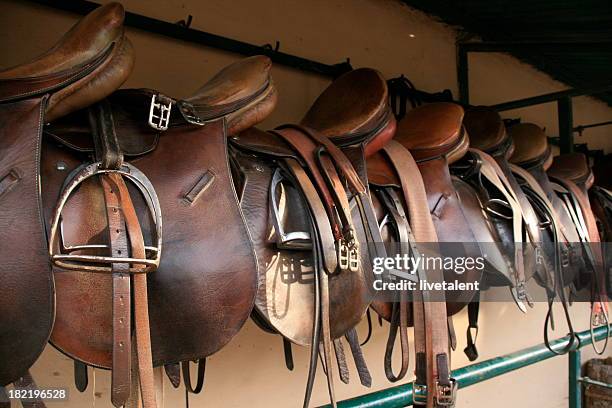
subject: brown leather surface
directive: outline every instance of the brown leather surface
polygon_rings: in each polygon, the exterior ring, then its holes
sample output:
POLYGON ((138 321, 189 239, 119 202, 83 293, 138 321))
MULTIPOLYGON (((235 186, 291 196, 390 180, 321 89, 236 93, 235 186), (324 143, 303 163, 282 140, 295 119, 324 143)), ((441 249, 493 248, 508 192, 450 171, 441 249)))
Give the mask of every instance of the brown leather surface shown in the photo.
POLYGON ((581 153, 569 153, 553 157, 553 162, 547 172, 550 176, 569 180, 576 184, 585 191, 589 189, 592 186, 594 179, 587 157, 581 153))
POLYGON ((227 113, 228 134, 236 134, 264 120, 275 108, 277 101, 277 92, 270 76, 271 60, 265 56, 259 55, 242 59, 224 68, 191 95, 185 100, 194 106, 195 110, 203 113, 229 109, 233 110, 227 113))
POLYGON ((514 144, 514 152, 508 161, 520 165, 531 163, 537 161, 545 161, 550 153, 547 136, 541 128, 535 124, 531 123, 520 123, 510 127, 507 132, 512 139, 514 144))
POLYGON ((65 34, 53 48, 30 62, 0 71, 0 80, 29 77, 37 77, 61 73, 79 66, 93 59, 101 53, 113 42, 120 38, 123 34, 124 8, 118 3, 112 2, 96 9, 83 18, 65 34))
POLYGON ((28 100, 0 105, 0 181, 0 249, 2 288, 6 291, 0 299, 0 376, 0 385, 6 385, 25 373, 38 357, 45 346, 53 324, 54 312, 54 284, 50 269, 39 198, 39 168, 38 159, 45 101, 39 97, 28 100))
POLYGON ((252 56, 238 61, 225 67, 203 85, 186 98, 185 100, 194 104, 211 106, 231 104, 245 99, 255 94, 266 86, 270 78, 271 60, 265 56, 252 56))
POLYGON ((470 143, 472 147, 488 152, 494 150, 504 142, 507 137, 503 121, 499 113, 494 110, 484 106, 470 107, 465 113, 464 124, 470 136, 470 143))
POLYGON ((462 133, 462 124, 464 112, 461 106, 450 103, 433 103, 418 107, 408 112, 398 125, 394 139, 409 149, 417 161, 422 161, 445 155, 456 149, 461 142, 462 133))
POLYGON ((355 134, 369 133, 378 125, 388 108, 388 93, 385 79, 378 71, 367 68, 362 68, 345 73, 337 79, 321 93, 304 117, 300 123, 304 126, 317 129, 320 133, 333 141, 337 138, 342 138, 355 134))
MULTIPOLYGON (((256 265, 254 255, 231 182, 227 159, 225 136, 221 120, 202 127, 174 128, 163 134, 156 150, 133 162, 152 182, 159 197, 164 221, 163 255, 159 269, 148 276, 150 323, 154 366, 200 358, 213 353, 227 343, 240 328, 251 312, 256 288, 256 265), (188 203, 182 198, 207 171, 215 178, 194 203, 188 203)), ((91 365, 110 368, 111 332, 111 300, 110 275, 56 271, 58 313, 51 340, 62 351, 91 365)), ((68 243, 98 242, 107 225, 100 207, 100 192, 95 183, 84 183, 69 202, 64 213, 64 232, 68 243)), ((57 170, 55 166, 60 161, 65 163, 68 171, 81 162, 70 153, 47 144, 44 151, 43 164, 44 204, 48 218, 67 172, 57 170)), ((131 195, 140 217, 146 214, 141 196, 131 188, 131 195)), ((151 237, 151 222, 145 218, 139 219, 145 237, 151 237)))
POLYGON ((0 72, 0 99, 13 98, 31 94, 55 91, 49 100, 45 120, 50 121, 87 106, 105 97, 118 88, 127 78, 132 69, 134 60, 131 44, 123 35, 123 7, 117 3, 110 3, 95 10, 80 21, 62 38, 56 47, 34 61, 0 72))

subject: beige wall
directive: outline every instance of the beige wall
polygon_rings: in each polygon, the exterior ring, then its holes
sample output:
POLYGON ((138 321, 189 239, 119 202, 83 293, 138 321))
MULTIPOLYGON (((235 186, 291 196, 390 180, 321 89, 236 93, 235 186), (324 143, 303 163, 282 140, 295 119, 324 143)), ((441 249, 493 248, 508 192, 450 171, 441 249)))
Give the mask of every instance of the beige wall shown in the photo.
MULTIPOLYGON (((392 0, 261 1, 185 0, 180 2, 124 0, 127 10, 170 21, 178 21, 190 13, 194 16, 193 27, 257 44, 281 42, 280 50, 331 64, 350 56, 353 67, 374 66, 389 78, 404 73, 421 89, 433 91, 450 88, 456 96, 454 30, 392 0)), ((306 378, 307 350, 294 348, 297 369, 289 373, 284 367, 280 338, 262 333, 250 321, 229 346, 208 360, 205 391, 192 399, 192 406, 299 406, 306 378)), ((219 69, 239 56, 136 31, 128 30, 138 54, 135 71, 126 86, 155 88, 178 97, 187 95, 219 69)), ((543 363, 460 391, 458 407, 561 407, 567 405, 567 358, 554 358, 543 363)), ((0 65, 7 66, 21 62, 46 49, 75 21, 76 16, 33 5, 0 0, 0 65)), ((491 104, 563 89, 564 85, 506 55, 498 54, 477 54, 470 57, 470 75, 472 103, 491 104)), ((520 349, 540 342, 545 309, 541 303, 524 316, 511 304, 490 304, 483 305, 479 340, 481 360, 520 349)), ((278 66, 272 72, 280 93, 279 106, 265 124, 269 127, 299 118, 328 82, 323 78, 278 66)), ((71 361, 49 346, 32 371, 42 386, 71 386, 71 407, 90 406, 94 399, 98 407, 110 406, 108 373, 96 369, 96 388, 79 395, 72 386, 71 361)), ((364 349, 373 376, 373 390, 388 387, 382 367, 387 328, 376 327, 373 339, 364 349)), ((586 97, 573 100, 576 125, 612 119, 612 110, 601 102, 586 97)), ((547 127, 552 135, 557 133, 556 107, 553 103, 504 114, 508 117, 521 117, 547 127)), ((463 354, 466 316, 463 312, 455 320, 459 343, 453 362, 455 368, 469 364, 463 354)), ((586 131, 584 138, 595 148, 612 149, 607 127, 586 131)), ((337 397, 342 399, 368 392, 353 379, 351 386, 337 385, 337 397)), ((588 329, 588 305, 576 305, 571 309, 578 329, 588 329)), ((166 381, 164 397, 167 406, 182 406, 183 392, 170 389, 166 381)), ((328 400, 323 376, 319 374, 312 405, 323 404, 328 400)), ((594 354, 588 349, 583 354, 585 359, 594 354)), ((564 328, 558 328, 558 335, 565 334, 564 328)), ((363 324, 359 333, 366 334, 363 324)))

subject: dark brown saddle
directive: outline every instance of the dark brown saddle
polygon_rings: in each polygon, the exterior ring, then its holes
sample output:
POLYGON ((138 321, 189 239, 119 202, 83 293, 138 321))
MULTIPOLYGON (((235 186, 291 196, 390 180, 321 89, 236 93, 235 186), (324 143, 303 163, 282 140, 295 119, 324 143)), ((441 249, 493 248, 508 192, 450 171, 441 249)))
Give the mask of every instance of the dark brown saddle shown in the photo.
POLYGON ((67 33, 54 48, 31 62, 1 71, 0 77, 0 166, 0 238, 3 243, 0 250, 0 256, 4 261, 1 274, 7 295, 0 302, 1 317, 0 322, 0 385, 5 385, 23 376, 41 353, 49 337, 55 318, 55 301, 54 282, 49 263, 40 191, 41 136, 43 124, 100 101, 120 86, 130 73, 133 63, 132 48, 123 31, 123 9, 118 3, 109 3, 86 16, 67 33))
MULTIPOLYGON (((554 224, 559 229, 556 240, 557 246, 562 244, 567 248, 562 250, 565 258, 560 266, 563 270, 563 282, 562 287, 571 284, 575 279, 580 270, 584 268, 582 249, 574 247, 580 240, 575 228, 574 223, 563 202, 556 194, 546 172, 552 163, 553 156, 545 134, 541 128, 534 124, 528 123, 520 123, 509 128, 508 132, 513 141, 514 151, 510 159, 512 163, 525 169, 537 181, 537 186, 533 186, 526 177, 519 177, 522 181, 521 185, 532 200, 533 207, 540 214, 542 229, 550 234, 554 233, 554 224), (550 204, 538 204, 534 193, 538 186, 542 189, 550 204)), ((547 248, 545 252, 550 253, 551 248, 547 248)))
POLYGON ((121 405, 129 395, 130 365, 130 340, 134 334, 144 406, 154 406, 152 366, 168 365, 168 372, 175 372, 172 366, 182 361, 186 385, 191 392, 200 391, 203 382, 204 359, 220 349, 238 332, 251 312, 257 285, 257 266, 255 256, 237 199, 228 162, 227 137, 231 132, 239 132, 265 118, 275 107, 276 93, 269 73, 271 64, 267 57, 255 56, 235 63, 224 69, 192 96, 184 100, 173 99, 152 90, 119 90, 88 111, 79 111, 45 127, 42 161, 43 202, 50 240, 51 259, 54 263, 57 298, 57 317, 50 341, 66 354, 86 364, 113 370, 113 403, 121 405), (192 388, 188 365, 191 360, 200 360, 198 384, 192 388), (130 309, 134 315, 135 327, 130 326, 130 309), (130 300, 130 282, 134 294, 130 300))
POLYGON ((548 261, 541 263, 537 262, 536 254, 541 252, 542 238, 539 227, 540 221, 528 197, 521 188, 513 173, 508 160, 514 150, 514 146, 511 139, 506 131, 503 121, 497 112, 487 107, 472 107, 466 113, 465 124, 470 136, 470 145, 474 148, 486 153, 494 159, 493 167, 502 181, 507 185, 508 194, 495 197, 491 195, 492 190, 490 185, 480 183, 477 179, 471 178, 472 183, 479 191, 487 205, 492 220, 501 239, 505 246, 508 253, 512 253, 515 249, 520 249, 519 253, 514 262, 516 276, 514 284, 516 288, 515 299, 521 310, 525 311, 524 303, 531 304, 530 297, 526 290, 525 283, 535 275, 539 277, 539 281, 550 285, 552 273, 548 261), (511 201, 519 205, 518 212, 512 209, 511 201), (522 226, 520 232, 516 231, 517 217, 522 226))
POLYGON ((304 405, 309 401, 317 363, 318 343, 323 344, 324 368, 328 379, 331 401, 335 404, 333 389, 334 366, 331 359, 335 353, 341 381, 348 382, 348 370, 344 356, 343 337, 347 340, 356 363, 361 383, 369 387, 371 381, 354 328, 364 315, 371 301, 371 259, 375 254, 378 231, 365 183, 365 150, 374 150, 393 134, 396 122, 389 112, 385 80, 372 69, 361 69, 347 73, 332 83, 315 102, 300 124, 283 126, 268 132, 250 129, 232 138, 241 207, 246 217, 259 261, 259 288, 255 302, 254 319, 268 331, 279 333, 290 342, 304 346, 311 346, 311 360, 304 405))
MULTIPOLYGON (((581 276, 583 280, 578 279, 577 287, 590 287, 591 299, 591 327, 605 325, 609 328, 608 298, 606 291, 606 261, 597 224, 597 220, 592 210, 587 190, 593 185, 593 175, 586 157, 579 153, 568 154, 555 157, 552 164, 547 173, 553 183, 553 188, 555 192, 562 200, 568 212, 571 216, 583 247, 588 269, 593 272, 581 276)), ((607 338, 602 347, 598 349, 593 340, 594 349, 600 355, 605 351, 607 344, 607 338)))
MULTIPOLYGON (((425 183, 428 205, 443 255, 454 258, 469 256, 476 259, 486 254, 484 265, 481 269, 469 268, 458 275, 450 270, 445 271, 445 281, 450 282, 457 280, 463 283, 478 282, 483 290, 488 286, 513 286, 515 275, 509 265, 512 260, 501 246, 497 230, 488 216, 486 206, 477 189, 461 178, 450 174, 449 163, 453 167, 460 161, 467 162, 472 171, 476 166, 463 158, 467 152, 468 137, 462 125, 463 108, 450 104, 432 104, 410 111, 407 116, 409 122, 401 121, 395 140, 408 148, 416 160, 425 183)), ((378 199, 375 203, 383 201, 385 209, 378 212, 382 224, 393 226, 393 234, 382 234, 385 239, 390 235, 394 235, 393 241, 403 241, 397 225, 407 221, 398 211, 405 213, 406 204, 401 197, 395 198, 402 189, 398 171, 384 155, 380 154, 369 160, 369 180, 378 199)), ((475 343, 478 308, 478 291, 472 290, 459 294, 455 291, 448 292, 446 298, 449 317, 469 304, 470 326, 468 330, 468 346, 465 351, 471 359, 477 358, 475 343)), ((491 164, 480 159, 484 153, 469 152, 469 157, 480 166, 486 167, 488 176, 496 176, 497 184, 501 184, 491 164)), ((393 320, 393 310, 397 303, 374 304, 382 318, 393 320)), ((452 320, 449 320, 451 346, 455 341, 452 320)), ((492 185, 491 192, 499 188, 492 185)), ((506 186, 501 186, 502 190, 507 191, 506 186)))

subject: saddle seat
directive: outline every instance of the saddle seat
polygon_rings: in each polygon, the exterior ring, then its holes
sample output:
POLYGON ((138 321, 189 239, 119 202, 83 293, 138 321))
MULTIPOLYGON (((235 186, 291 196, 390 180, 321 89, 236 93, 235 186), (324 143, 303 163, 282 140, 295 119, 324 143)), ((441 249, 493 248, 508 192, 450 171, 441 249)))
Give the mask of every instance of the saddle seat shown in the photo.
POLYGON ((552 164, 547 172, 550 176, 571 181, 577 185, 583 187, 586 191, 593 185, 594 179, 593 173, 589 165, 587 157, 581 153, 569 153, 554 157, 552 164))
POLYGON ((270 72, 272 64, 270 58, 259 55, 243 59, 224 68, 190 96, 182 101, 190 104, 196 115, 202 118, 213 116, 227 116, 228 134, 236 134, 264 120, 273 111, 277 101, 277 92, 272 83, 270 72))
POLYGON ((104 98, 121 86, 133 68, 134 58, 131 43, 124 36, 123 22, 124 18, 124 8, 118 3, 110 3, 95 10, 82 19, 66 33, 52 49, 30 62, 0 71, 0 102, 15 100, 55 91, 48 101, 45 120, 50 121, 90 105, 104 98))
POLYGON ((552 152, 548 143, 547 137, 543 130, 535 124, 531 123, 521 123, 510 127, 507 132, 513 141, 514 147, 514 151, 509 160, 511 162, 525 168, 529 168, 541 164, 546 171, 552 163, 552 152))
MULTIPOLYGON (((236 134, 261 122, 273 111, 277 101, 277 93, 270 76, 271 61, 266 56, 254 56, 234 63, 226 67, 186 99, 176 100, 149 89, 120 90, 109 96, 116 128, 118 141, 124 155, 131 157, 143 155, 155 149, 158 143, 161 132, 147 125, 147 118, 150 114, 152 104, 157 103, 169 107, 170 113, 167 126, 176 127, 187 125, 201 126, 225 116, 228 135, 236 134)), ((89 153, 95 151, 86 110, 80 111, 58 120, 46 126, 45 133, 73 150, 89 153)))
POLYGON ((501 154, 508 158, 512 153, 513 148, 512 144, 512 140, 508 135, 505 128, 504 123, 499 113, 485 106, 477 106, 467 110, 464 119, 464 124, 470 136, 470 146, 495 156, 501 154))
POLYGON ((446 157, 448 164, 451 164, 463 157, 469 148, 469 137, 462 124, 464 113, 462 106, 451 103, 433 103, 418 107, 408 112, 398 126, 394 139, 410 151, 417 162, 428 161, 442 156, 446 157))
POLYGON ((301 125, 310 128, 315 129, 341 147, 345 147, 358 144, 367 141, 366 154, 368 156, 380 149, 392 138, 395 132, 396 122, 392 114, 388 100, 388 92, 385 79, 377 70, 366 68, 361 68, 344 74, 336 80, 319 96, 301 121, 301 125))

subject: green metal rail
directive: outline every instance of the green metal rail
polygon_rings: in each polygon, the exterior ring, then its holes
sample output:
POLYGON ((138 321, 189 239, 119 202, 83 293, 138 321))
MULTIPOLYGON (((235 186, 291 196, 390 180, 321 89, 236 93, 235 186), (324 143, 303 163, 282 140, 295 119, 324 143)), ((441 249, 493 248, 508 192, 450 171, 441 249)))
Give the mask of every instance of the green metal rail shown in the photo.
MULTIPOLYGON (((557 356, 542 344, 502 356, 496 357, 482 362, 454 370, 452 374, 458 384, 459 388, 464 388, 542 361, 557 356)), ((399 408, 413 405, 412 384, 404 384, 339 402, 338 407, 346 408, 350 407, 369 408, 399 408)), ((580 352, 575 350, 569 353, 570 399, 570 407, 579 407, 581 399, 580 384, 580 352)), ((580 341, 577 349, 592 343, 589 330, 576 334, 580 341)), ((566 346, 570 340, 569 336, 551 342, 553 350, 560 351, 566 346)), ((595 339, 598 341, 603 339, 609 334, 606 327, 600 327, 594 330, 595 339)), ((327 404, 324 408, 330 407, 327 404)))

